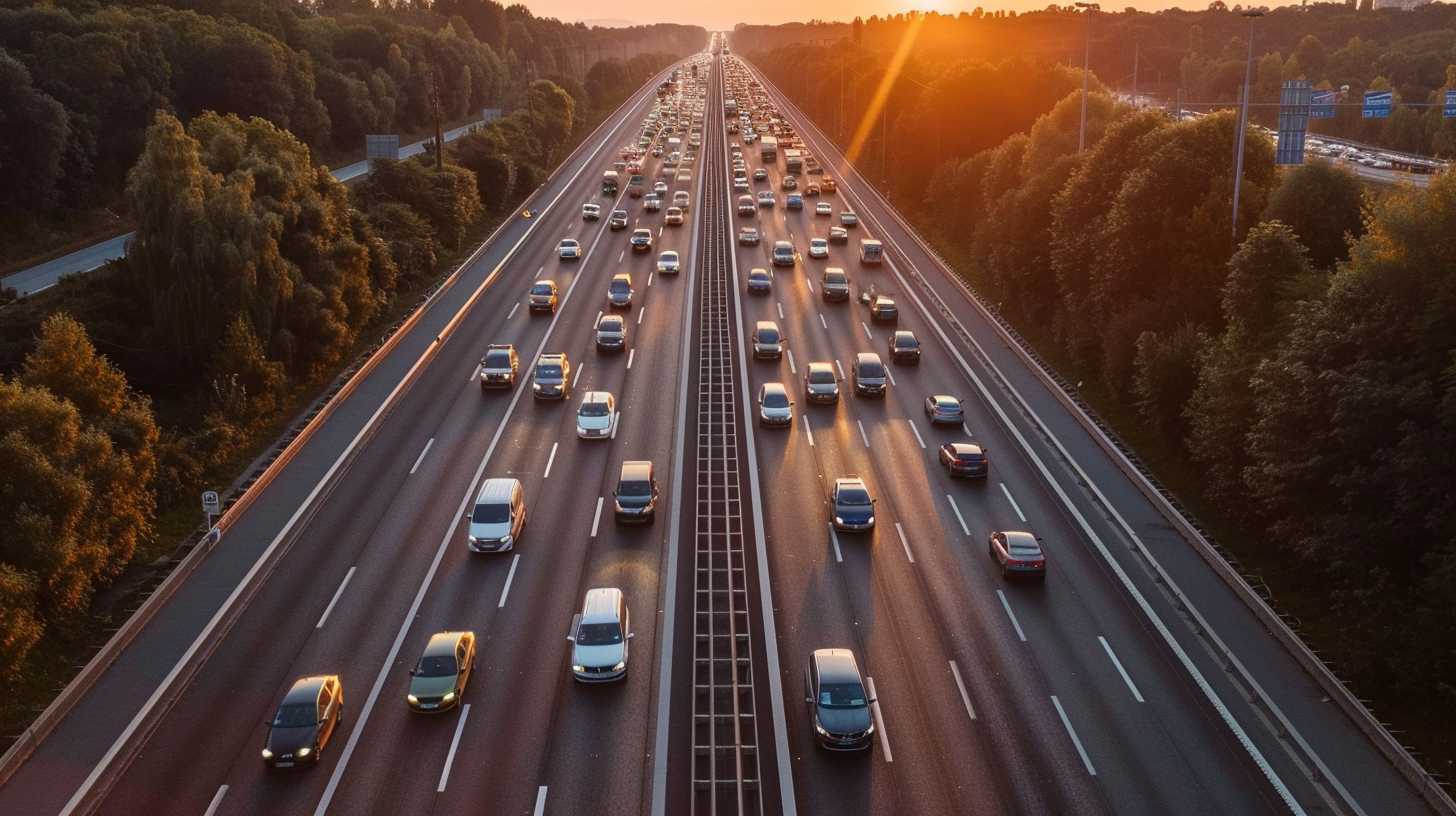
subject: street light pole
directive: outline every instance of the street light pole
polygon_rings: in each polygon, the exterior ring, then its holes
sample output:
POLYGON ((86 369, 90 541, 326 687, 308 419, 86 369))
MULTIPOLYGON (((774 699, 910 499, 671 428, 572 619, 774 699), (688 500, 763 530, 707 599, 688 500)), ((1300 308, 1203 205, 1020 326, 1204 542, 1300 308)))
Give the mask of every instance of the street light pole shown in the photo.
POLYGON ((1085 23, 1084 66, 1082 82, 1081 105, 1079 132, 1078 153, 1082 152, 1085 148, 1086 125, 1087 113, 1090 58, 1090 33, 1091 13, 1100 9, 1100 4, 1091 2, 1076 2, 1075 7, 1084 9, 1085 23))
POLYGON ((1246 72, 1235 143, 1234 179, 1231 224, 1231 238, 1236 244, 1238 236, 1238 226, 1237 222, 1240 199, 1240 192, 1248 115, 1251 80, 1254 26, 1254 19, 1263 15, 1263 11, 1249 10, 1241 13, 1250 20, 1246 63, 1246 72))

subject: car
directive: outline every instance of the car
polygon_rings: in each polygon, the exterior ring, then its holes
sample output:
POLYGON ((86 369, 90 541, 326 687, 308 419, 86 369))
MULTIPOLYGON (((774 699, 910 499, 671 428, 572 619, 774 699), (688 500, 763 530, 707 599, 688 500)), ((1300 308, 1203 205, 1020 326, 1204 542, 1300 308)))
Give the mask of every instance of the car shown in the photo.
POLYGON ((861 352, 856 355, 856 360, 853 366, 853 375, 855 391, 858 395, 869 396, 884 396, 888 386, 887 372, 878 354, 871 352, 861 352))
POLYGON ((858 217, 854 212, 846 210, 840 212, 840 222, 842 226, 851 228, 858 225, 858 217))
POLYGON ((783 383, 777 382, 768 382, 761 386, 758 393, 759 419, 760 424, 766 426, 789 426, 792 422, 792 410, 793 404, 783 383))
POLYGON ((780 330, 776 323, 772 321, 757 321, 752 337, 753 358, 758 359, 777 359, 781 358, 786 343, 780 330))
MULTIPOLYGON (((822 300, 826 302, 847 301, 850 297, 850 286, 849 279, 844 269, 837 267, 826 267, 822 273, 820 283, 822 300)), ((811 241, 811 256, 813 246, 811 241)))
POLYGON ((756 206, 753 197, 749 195, 740 195, 737 200, 737 213, 741 216, 751 216, 755 214, 756 210, 756 206))
POLYGON ((977 444, 966 442, 951 442, 942 445, 939 451, 939 460, 951 477, 961 477, 984 478, 988 476, 989 470, 988 450, 977 444))
POLYGON ((750 191, 750 185, 746 179, 739 178, 734 180, 732 186, 733 192, 744 193, 750 191))
POLYGON ((614 209, 609 217, 608 224, 610 230, 616 230, 625 229, 628 223, 628 215, 626 209, 614 209))
POLYGON ((794 266, 796 263, 796 255, 792 243, 788 241, 776 241, 772 248, 772 264, 775 266, 794 266))
POLYGON ((690 207, 691 196, 687 190, 677 190, 673 196, 673 206, 680 208, 684 212, 688 211, 690 207))
POLYGON ((590 221, 596 221, 600 219, 601 213, 601 208, 599 204, 595 203, 585 203, 582 208, 582 214, 583 220, 590 221))
POLYGON ((653 193, 659 196, 663 196, 668 192, 669 186, 665 181, 659 181, 654 184, 653 193))
POLYGON ((762 168, 758 168, 753 171, 753 180, 757 182, 767 181, 768 177, 768 173, 766 169, 762 168))
POLYGON ((921 354, 921 344, 911 330, 898 330, 893 332, 888 341, 888 351, 892 361, 898 364, 919 365, 921 354))
POLYGON ((764 268, 752 268, 748 273, 746 287, 749 294, 767 294, 772 291, 773 275, 771 270, 764 268))
POLYGON ((860 532, 873 530, 875 523, 874 505, 876 501, 871 495, 863 479, 852 474, 835 480, 829 499, 833 515, 832 522, 835 530, 847 532, 860 532))
POLYGON ((627 339, 627 332, 625 320, 622 316, 610 313, 601 315, 596 324, 596 335, 595 342, 598 349, 604 351, 620 351, 626 349, 627 339))
POLYGON ((821 195, 821 187, 816 183, 809 183, 804 190, 804 195, 807 197, 816 197, 821 195))
POLYGON ((819 237, 813 237, 809 243, 809 257, 816 259, 826 259, 829 255, 829 244, 826 238, 819 237))
POLYGON ((836 226, 830 229, 828 235, 828 239, 831 244, 848 244, 848 232, 844 227, 836 226))
POLYGON ((792 193, 786 196, 785 203, 786 209, 793 210, 803 210, 803 195, 796 193, 792 193))
POLYGON ((964 419, 964 411, 960 400, 953 396, 940 394, 928 396, 925 400, 923 407, 927 417, 932 424, 960 424, 964 419))
POLYGON ((661 210, 662 206, 662 198, 653 194, 646 196, 643 200, 643 210, 649 212, 656 212, 661 210))
POLYGON ((653 463, 645 460, 629 461, 622 462, 617 486, 613 491, 615 520, 619 524, 653 523, 659 494, 653 463))
POLYGON ((475 668, 476 637, 473 631, 447 631, 433 634, 428 641, 415 667, 411 670, 406 702, 411 711, 423 713, 436 713, 446 711, 458 706, 475 668))
POLYGON ((774 193, 770 191, 760 191, 757 197, 757 203, 759 207, 764 207, 771 208, 775 206, 776 202, 776 197, 774 193))
POLYGON ((490 344, 480 363, 479 382, 482 390, 501 387, 508 388, 513 386, 517 377, 519 366, 519 357, 513 344, 490 344))
POLYGON ((894 323, 898 321, 898 308, 894 300, 880 294, 874 298, 870 306, 871 320, 877 322, 894 323))
POLYGON ((584 395, 577 412, 577 436, 582 439, 609 439, 617 419, 614 396, 608 391, 588 391, 584 395))
POLYGON ((797 189, 797 178, 791 174, 787 174, 782 177, 780 186, 782 191, 789 191, 797 189))
POLYGON ((630 273, 615 273, 609 281, 607 292, 608 307, 631 309, 634 291, 630 273))
POLYGON ((738 244, 748 246, 757 246, 761 240, 757 228, 749 226, 740 228, 738 235, 738 244))
POLYGON ((826 201, 821 201, 815 205, 815 212, 816 216, 825 217, 831 216, 833 212, 832 206, 826 201))
POLYGON ((836 751, 858 751, 872 749, 875 726, 871 706, 877 701, 868 694, 853 652, 847 648, 817 649, 810 656, 804 679, 805 701, 808 706, 816 742, 821 748, 836 751))
POLYGON ((341 680, 336 674, 308 675, 297 679, 283 698, 272 719, 267 722, 268 730, 261 753, 262 760, 273 768, 291 767, 302 762, 317 764, 323 751, 342 720, 343 696, 341 680))
POLYGON ((682 209, 674 205, 668 209, 665 215, 664 222, 666 225, 679 226, 684 223, 684 214, 682 209))
POLYGON ((833 194, 837 192, 837 186, 834 180, 828 176, 824 176, 820 181, 821 189, 824 194, 833 194))
POLYGON ((570 363, 565 353, 541 354, 538 358, 533 376, 533 397, 540 399, 566 399, 570 392, 570 363))
POLYGON ((543 279, 535 282, 531 287, 528 298, 528 308, 530 312, 543 312, 554 313, 558 305, 558 287, 554 281, 543 279))
POLYGON ((662 147, 658 146, 653 146, 650 152, 653 157, 660 157, 663 155, 663 151, 662 147))
POLYGON ((831 363, 827 362, 811 362, 807 367, 804 378, 805 396, 808 401, 820 403, 837 403, 839 396, 839 380, 831 363))
POLYGON ((579 260, 583 254, 583 250, 578 240, 570 238, 563 238, 560 242, 558 248, 558 255, 561 260, 579 260))
POLYGON ((680 260, 679 253, 675 250, 663 250, 659 255, 656 268, 659 273, 668 274, 677 274, 680 270, 680 260))
POLYGON ((478 493, 471 511, 466 532, 467 550, 476 553, 492 553, 511 551, 523 532, 527 515, 522 483, 518 479, 506 477, 486 479, 478 493))
POLYGON ((630 619, 623 592, 618 588, 592 588, 587 590, 581 611, 573 617, 567 638, 572 644, 570 663, 573 679, 585 683, 611 682, 625 678, 629 654, 628 644, 633 635, 630 628, 630 619))
POLYGON ((992 532, 988 540, 988 553, 992 560, 1000 567, 1003 577, 1026 576, 1041 580, 1045 579, 1047 571, 1047 560, 1041 544, 1041 539, 1028 532, 1020 531, 992 532))

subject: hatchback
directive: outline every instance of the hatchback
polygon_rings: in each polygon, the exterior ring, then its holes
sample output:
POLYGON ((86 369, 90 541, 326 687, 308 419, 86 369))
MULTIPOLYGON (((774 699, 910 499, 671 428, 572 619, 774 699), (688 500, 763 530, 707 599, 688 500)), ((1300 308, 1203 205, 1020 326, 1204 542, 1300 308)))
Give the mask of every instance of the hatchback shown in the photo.
POLYGON ((828 362, 811 362, 807 368, 804 379, 805 385, 805 396, 810 402, 831 403, 838 402, 839 392, 838 378, 832 365, 828 362))
POLYGON ((772 249, 772 264, 775 266, 794 266, 796 262, 795 253, 793 246, 789 241, 776 241, 772 249))
POLYGON ((593 203, 585 203, 582 208, 582 216, 585 221, 595 221, 599 220, 601 213, 601 208, 599 204, 593 203))
POLYGON ((616 230, 625 229, 628 223, 628 215, 625 209, 614 209, 610 215, 608 225, 611 230, 616 230))
POLYGON ((657 270, 659 273, 672 274, 677 274, 680 270, 680 260, 679 253, 674 250, 664 250, 659 255, 657 263, 657 270))
POLYGON ((809 245, 809 257, 816 259, 824 259, 829 257, 829 245, 827 239, 819 237, 815 237, 810 240, 809 245))
POLYGON ((644 252, 648 251, 652 248, 653 238, 651 230, 644 228, 635 229, 630 238, 630 246, 634 252, 644 252))
POLYGON ((541 311, 550 313, 554 313, 558 304, 558 291, 556 283, 550 280, 537 280, 530 289, 528 307, 531 312, 541 311))
POLYGON ((833 514, 832 522, 835 529, 841 531, 869 531, 875 527, 874 501, 863 479, 854 475, 836 479, 829 498, 833 514))
POLYGON ((920 362, 921 352, 921 344, 911 330, 896 330, 890 337, 888 343, 888 350, 893 362, 900 364, 916 365, 920 362))
POLYGON ((469 631, 447 631, 432 635, 414 669, 410 671, 411 680, 405 700, 412 711, 426 713, 445 711, 458 706, 475 667, 476 633, 469 631))
POLYGON ((603 314, 596 323, 596 345, 599 350, 606 351, 620 351, 626 348, 626 327, 625 320, 618 314, 603 314))
POLYGON ((852 651, 845 649, 818 649, 811 654, 805 674, 805 701, 809 708, 817 744, 824 749, 842 751, 857 751, 871 748, 875 729, 871 707, 877 701, 869 695, 852 651))
POLYGON ((772 291, 773 277, 772 273, 769 269, 761 268, 752 268, 747 275, 747 291, 752 294, 767 294, 772 291))
POLYGON ((772 321, 757 321, 752 339, 754 359, 777 359, 781 358, 785 344, 784 339, 776 323, 772 321))

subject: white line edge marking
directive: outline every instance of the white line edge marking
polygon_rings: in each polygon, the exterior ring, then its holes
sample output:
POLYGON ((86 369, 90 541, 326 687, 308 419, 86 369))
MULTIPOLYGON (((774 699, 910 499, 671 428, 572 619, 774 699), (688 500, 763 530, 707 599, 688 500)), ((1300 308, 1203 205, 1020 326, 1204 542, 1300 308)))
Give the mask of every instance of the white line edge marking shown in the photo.
MULTIPOLYGON (((1147 618, 1227 727, 1289 810, 1298 816, 1304 816, 1305 811, 1221 698, 1145 597, 1137 588, 1119 562, 1115 560, 1105 544, 1092 528, 1086 518, 1071 500, 1060 483, 1055 480, 1039 455, 1033 450, 1020 430, 1014 426, 999 402, 993 399, 989 390, 971 368, 957 347, 953 345, 937 321, 931 319, 929 311, 915 292, 908 290, 908 285, 892 258, 887 257, 886 261, 902 284, 907 286, 907 292, 960 366, 963 372, 976 386, 988 404, 993 407, 998 417, 1035 465, 1037 470, 1076 520, 1080 527, 1139 608, 1147 618)), ((1362 816, 1364 811, 1322 759, 1255 682, 1254 685, 1262 700, 1268 703, 1279 719, 1282 727, 1295 737, 1308 756, 1313 758, 1324 778, 1334 786, 1346 804, 1362 816)), ((1073 468, 1143 554, 1151 560, 1152 556, 1137 534, 1056 437, 1052 434, 1049 439, 1061 455, 1073 468)), ((1200 620, 1202 628, 1222 644, 1215 633, 1193 606, 1187 608, 1200 620)), ((1039 427, 1046 430, 1046 424, 1027 406, 1029 413, 1039 427)), ((1242 662, 1224 645, 1224 652, 1232 657, 1241 670, 1242 662)), ((989 357, 972 336, 971 342, 989 362, 989 357)), ((844 196, 859 198, 847 185, 844 196)), ((989 367, 1005 380, 997 367, 992 362, 989 367)), ((1244 669, 1243 678, 1253 678, 1244 669)), ((871 211, 868 216, 878 222, 871 211)), ((793 108, 801 118, 803 113, 793 108)), ((783 100, 775 87, 775 93, 783 100)), ((914 238, 913 229, 908 232, 914 238)))
POLYGON ((520 553, 514 553, 511 564, 498 604, 498 609, 504 607, 507 601, 508 596, 520 558, 520 553))
POLYGON ((1026 642, 1026 637, 1015 615, 1003 590, 997 589, 996 593, 1018 637, 1021 642, 1026 642))
POLYGON ((421 452, 409 471, 410 476, 414 474, 430 449, 436 438, 431 437, 421 451, 421 452))
POLYGON ((812 448, 815 445, 812 433, 809 416, 806 413, 801 416, 802 423, 808 443, 812 448))
POLYGON ((963 681, 955 660, 951 658, 948 662, 955 681, 967 713, 970 720, 975 721, 977 718, 966 688, 963 681))
POLYGON ((332 611, 339 600, 352 577, 355 573, 358 566, 354 565, 350 567, 316 625, 315 629, 321 629, 325 624, 332 611))
POLYGON ((575 389, 582 373, 587 367, 585 363, 584 363, 577 368, 575 373, 573 376, 571 385, 573 389, 575 389))
POLYGON ((920 433, 919 432, 914 420, 908 418, 906 420, 915 436, 917 442, 922 450, 926 449, 926 445, 920 433))
POLYGON ((842 563, 843 559, 836 532, 832 523, 828 524, 830 537, 833 547, 836 563, 842 563))
POLYGON ((907 558, 912 565, 916 564, 901 523, 896 522, 895 527, 903 546, 907 558))
POLYGON ((870 696, 873 700, 872 709, 886 763, 893 763, 893 756, 890 746, 881 707, 872 677, 867 676, 866 680, 870 696))
POLYGON ((538 788, 538 790, 533 811, 533 816, 543 816, 545 809, 545 804, 547 796, 548 787, 543 785, 538 788))
POLYGON ((973 434, 966 423, 964 421, 961 426, 963 430, 967 437, 974 438, 973 434))
POLYGON ((1000 482, 999 485, 1003 493, 1016 513, 1021 522, 1026 523, 1027 519, 1007 487, 1004 482, 1000 482))
POLYGON ((1072 725, 1061 703, 1056 695, 1051 695, 1051 699, 1068 734, 1073 742, 1078 753, 1089 775, 1096 776, 1097 774, 1083 745, 1072 725))
POLYGON ((784 320, 784 313, 782 303, 778 302, 776 305, 778 314, 780 320, 784 320))
POLYGON ((437 793, 443 793, 446 789, 449 777, 471 705, 467 703, 462 706, 453 738, 451 743, 437 788, 437 793))
POLYGON ((629 353, 626 365, 626 369, 630 370, 632 366, 635 356, 635 348, 629 350, 629 353))
POLYGON ((650 270, 646 286, 650 288, 653 282, 655 274, 655 270, 650 270))
POLYGON ((550 474, 557 452, 559 442, 554 442, 550 453, 548 457, 548 461, 544 470, 543 479, 549 479, 550 474))
POLYGON ((229 790, 229 784, 222 784, 218 789, 205 812, 203 816, 214 816, 218 811, 222 802, 229 790))
POLYGON ((855 420, 865 448, 869 448, 870 444, 865 429, 861 420, 855 420))
POLYGON ((955 501, 952 495, 947 492, 946 497, 959 523, 964 534, 969 536, 969 530, 964 518, 955 501))
POLYGON ((594 538, 598 535, 598 531, 602 508, 604 501, 604 497, 599 497, 597 503, 591 530, 590 537, 594 538))
POLYGON ((1099 635, 1098 640, 1131 692, 1137 702, 1144 703, 1145 701, 1138 688, 1120 661, 1116 656, 1105 637, 1099 635))
POLYGON ((892 387, 898 387, 891 368, 886 367, 885 371, 892 387))

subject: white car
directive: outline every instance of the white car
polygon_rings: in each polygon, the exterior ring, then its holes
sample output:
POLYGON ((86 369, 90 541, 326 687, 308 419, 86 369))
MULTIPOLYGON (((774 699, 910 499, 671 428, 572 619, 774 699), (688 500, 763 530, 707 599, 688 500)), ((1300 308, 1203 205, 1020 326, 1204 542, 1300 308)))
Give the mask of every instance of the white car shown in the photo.
POLYGON ((660 211, 662 207, 662 199, 658 196, 654 194, 650 194, 643 199, 643 206, 645 211, 652 212, 660 211))
POLYGON ((569 238, 565 238, 560 241, 558 249, 559 258, 563 260, 577 260, 581 258, 583 253, 580 243, 575 239, 569 238))
POLYGON ((659 196, 665 195, 669 189, 667 183, 662 181, 654 183, 653 193, 659 196))
POLYGON ((592 588, 587 591, 582 611, 574 616, 569 631, 568 640, 572 643, 571 668, 574 678, 580 682, 610 682, 625 678, 628 662, 628 642, 633 636, 630 627, 630 619, 622 591, 617 588, 592 588))
POLYGON ((601 213, 601 208, 599 204, 593 203, 585 203, 582 208, 582 216, 585 221, 596 221, 600 219, 601 213))
POLYGON ((750 185, 746 179, 736 179, 733 183, 732 187, 734 192, 739 193, 747 193, 750 189, 750 185))
POLYGON ((680 270, 680 262, 679 253, 674 250, 665 250, 660 253, 657 263, 657 272, 667 274, 677 274, 680 270))
POLYGON ((666 224, 676 226, 684 224, 684 217, 682 209, 676 206, 668 208, 664 219, 666 224))
POLYGON ((776 198, 774 193, 770 191, 761 191, 757 197, 757 204, 761 207, 774 207, 776 202, 776 198))
POLYGON ((691 197, 688 191, 684 190, 679 190, 673 193, 673 205, 680 208, 685 212, 689 209, 691 197))
POLYGON ((816 216, 820 216, 827 217, 832 215, 833 211, 832 205, 830 203, 822 201, 815 205, 815 212, 816 216))
POLYGON ((810 239, 809 246, 809 257, 816 259, 821 259, 828 258, 829 254, 829 245, 826 238, 818 237, 810 239))
POLYGON ((610 439, 617 418, 614 395, 606 391, 588 391, 584 395, 577 412, 577 436, 582 439, 610 439))

